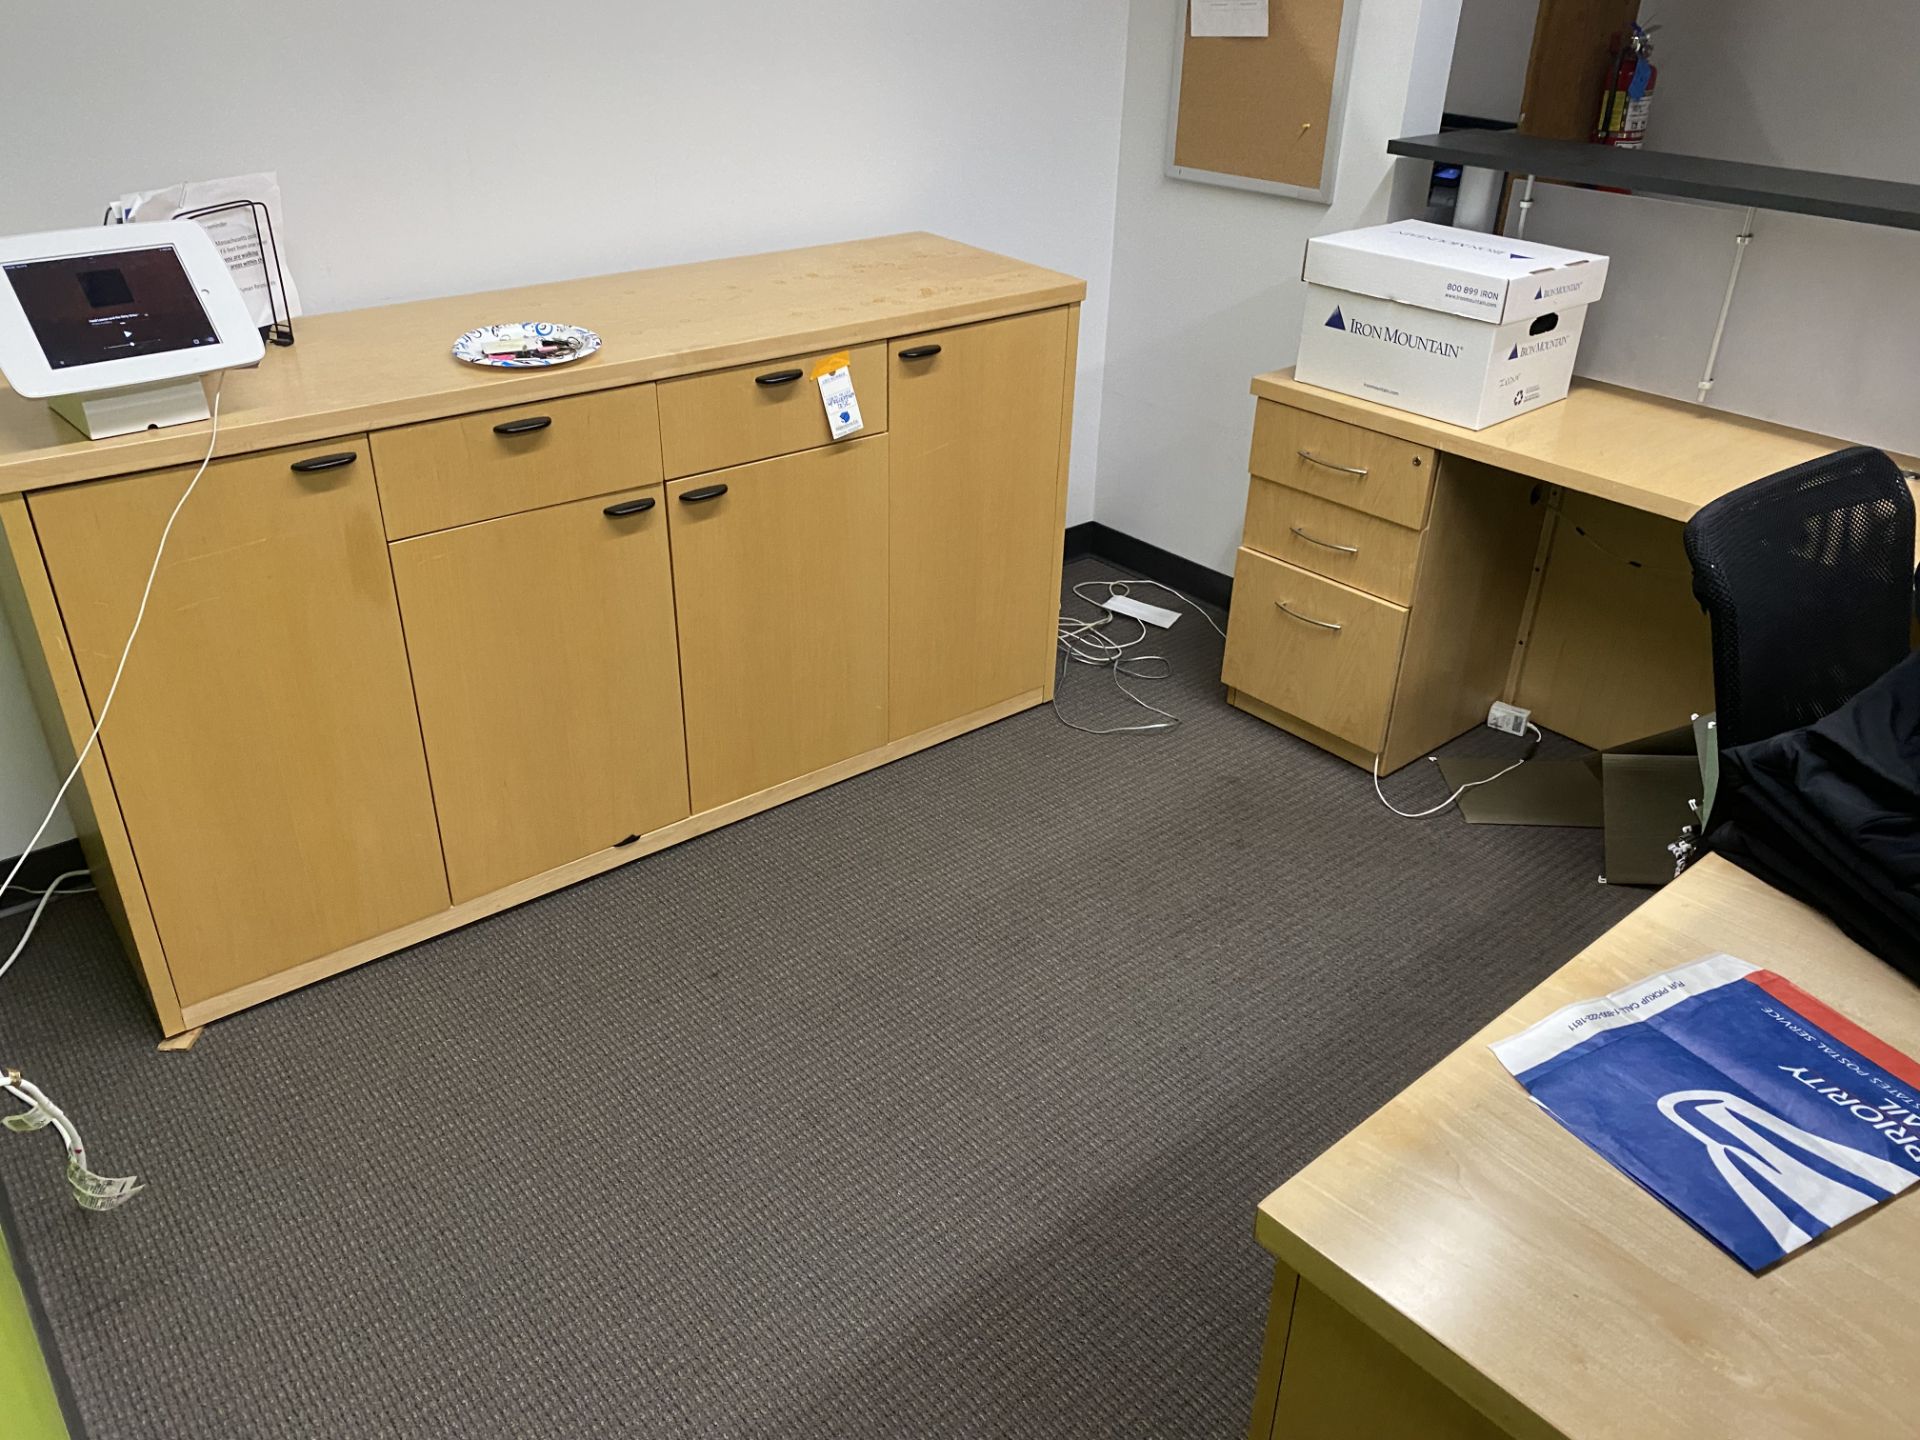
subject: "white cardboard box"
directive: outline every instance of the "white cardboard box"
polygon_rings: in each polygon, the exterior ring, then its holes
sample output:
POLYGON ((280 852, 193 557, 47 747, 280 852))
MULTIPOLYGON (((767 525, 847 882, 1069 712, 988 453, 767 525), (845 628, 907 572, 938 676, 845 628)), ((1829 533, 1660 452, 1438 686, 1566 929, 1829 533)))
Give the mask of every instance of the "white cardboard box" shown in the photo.
POLYGON ((1410 220, 1309 239, 1301 276, 1307 282, 1499 324, 1592 303, 1601 297, 1608 271, 1608 257, 1415 220, 1410 220))
POLYGON ((1411 221, 1309 240, 1302 276, 1309 282, 1296 373, 1299 380, 1478 430, 1566 397, 1587 306, 1604 288, 1607 258, 1490 235, 1411 221))
POLYGON ((1498 326, 1457 316, 1310 284, 1295 374, 1298 380, 1476 430, 1565 398, 1584 321, 1585 306, 1498 326))

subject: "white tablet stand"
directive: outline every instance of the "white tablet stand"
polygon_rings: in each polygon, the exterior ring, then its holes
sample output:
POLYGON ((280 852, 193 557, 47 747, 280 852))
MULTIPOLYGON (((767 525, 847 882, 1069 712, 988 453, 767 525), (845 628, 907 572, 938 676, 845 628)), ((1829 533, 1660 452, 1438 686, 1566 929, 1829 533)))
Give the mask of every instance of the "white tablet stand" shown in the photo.
POLYGON ((193 221, 173 220, 0 238, 0 371, 18 395, 49 400, 52 410, 92 440, 210 418, 202 375, 259 363, 265 349, 249 308, 211 238, 193 221))
POLYGON ((119 389, 50 397, 49 407, 90 439, 101 439, 150 429, 210 419, 210 411, 203 383, 198 377, 119 389))

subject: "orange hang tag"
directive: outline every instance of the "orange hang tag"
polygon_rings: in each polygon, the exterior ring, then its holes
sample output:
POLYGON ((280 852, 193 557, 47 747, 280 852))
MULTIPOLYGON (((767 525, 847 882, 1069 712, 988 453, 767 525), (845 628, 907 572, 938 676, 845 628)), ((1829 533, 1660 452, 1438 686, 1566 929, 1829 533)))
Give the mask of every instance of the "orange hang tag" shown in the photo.
POLYGON ((832 440, 839 441, 857 433, 864 427, 850 373, 850 354, 841 351, 815 363, 813 374, 819 387, 832 440))

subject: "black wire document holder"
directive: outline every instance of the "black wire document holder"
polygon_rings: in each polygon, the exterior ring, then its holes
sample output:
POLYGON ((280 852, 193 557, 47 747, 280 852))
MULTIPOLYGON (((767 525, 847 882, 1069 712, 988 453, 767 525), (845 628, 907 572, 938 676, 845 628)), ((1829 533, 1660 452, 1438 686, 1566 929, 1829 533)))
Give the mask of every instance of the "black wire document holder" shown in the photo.
MULTIPOLYGON (((292 346, 295 340, 290 311, 286 298, 284 274, 269 209, 263 201, 237 199, 230 201, 180 211, 171 218, 181 220, 198 220, 243 209, 250 209, 257 244, 268 273, 270 324, 260 327, 263 339, 276 346, 292 346)), ((107 215, 113 214, 110 206, 107 215)))

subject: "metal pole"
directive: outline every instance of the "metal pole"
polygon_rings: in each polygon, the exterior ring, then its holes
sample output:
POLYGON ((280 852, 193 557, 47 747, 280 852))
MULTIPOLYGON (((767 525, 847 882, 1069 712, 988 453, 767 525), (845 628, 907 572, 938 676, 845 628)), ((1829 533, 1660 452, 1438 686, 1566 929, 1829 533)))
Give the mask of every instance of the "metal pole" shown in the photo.
POLYGON ((1526 176, 1521 196, 1518 202, 1518 215, 1516 225, 1516 238, 1524 238, 1528 214, 1534 202, 1533 197, 1535 176, 1531 173, 1526 176))
POLYGON ((1715 373, 1727 323, 1737 288, 1745 253, 1753 238, 1752 230, 1756 207, 1748 207, 1745 212, 1740 231, 1735 238, 1735 252, 1702 378, 1698 386, 1698 402, 1704 405, 1715 382, 1715 373))

